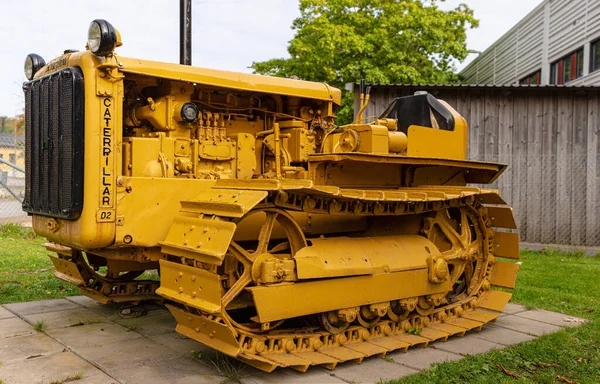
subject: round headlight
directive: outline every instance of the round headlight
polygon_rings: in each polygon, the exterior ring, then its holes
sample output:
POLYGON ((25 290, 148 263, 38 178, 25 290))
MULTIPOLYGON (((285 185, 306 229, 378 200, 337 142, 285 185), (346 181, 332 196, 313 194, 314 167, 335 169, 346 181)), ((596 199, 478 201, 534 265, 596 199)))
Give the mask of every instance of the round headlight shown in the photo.
POLYGON ((88 32, 88 46, 92 53, 99 56, 106 56, 113 51, 117 44, 117 33, 113 26, 105 20, 101 19, 97 19, 91 22, 88 32))
POLYGON ((25 75, 28 80, 32 80, 37 71, 46 65, 45 60, 40 56, 34 53, 27 55, 24 65, 24 69, 25 75))
POLYGON ((181 116, 182 120, 188 123, 192 123, 196 121, 198 118, 199 112, 198 108, 194 103, 188 102, 184 103, 180 111, 181 116))

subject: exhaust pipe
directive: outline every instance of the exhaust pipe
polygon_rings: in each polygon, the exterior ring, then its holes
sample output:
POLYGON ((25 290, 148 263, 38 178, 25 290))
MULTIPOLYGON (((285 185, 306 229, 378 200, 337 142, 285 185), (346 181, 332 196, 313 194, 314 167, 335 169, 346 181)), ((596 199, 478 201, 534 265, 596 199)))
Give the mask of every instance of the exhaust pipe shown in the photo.
POLYGON ((191 0, 180 0, 180 64, 185 65, 191 65, 191 29, 192 25, 191 20, 192 16, 191 11, 191 0))

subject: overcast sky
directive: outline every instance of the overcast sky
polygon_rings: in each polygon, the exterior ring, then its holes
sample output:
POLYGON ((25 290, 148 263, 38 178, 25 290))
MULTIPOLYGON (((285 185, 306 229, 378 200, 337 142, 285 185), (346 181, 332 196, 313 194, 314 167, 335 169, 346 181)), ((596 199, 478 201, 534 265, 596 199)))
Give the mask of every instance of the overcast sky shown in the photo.
MULTIPOLYGON (((23 72, 23 63, 26 55, 33 52, 41 55, 47 61, 59 55, 66 49, 85 49, 87 29, 91 20, 101 18, 108 20, 121 32, 123 44, 117 51, 124 56, 171 62, 179 62, 178 42, 179 38, 179 0, 104 0, 100 1, 82 0, 75 1, 61 0, 0 0, 0 115, 12 116, 22 111, 23 103, 21 85, 25 78, 23 72)), ((287 56, 287 43, 293 36, 290 23, 299 15, 297 0, 193 0, 193 65, 197 66, 247 72, 252 62, 287 56)), ((467 3, 480 21, 480 28, 468 31, 468 49, 484 50, 539 4, 543 0, 448 0, 441 4, 443 8, 452 8, 461 3, 467 3)), ((457 65, 459 69, 474 58, 473 54, 464 62, 457 65)))

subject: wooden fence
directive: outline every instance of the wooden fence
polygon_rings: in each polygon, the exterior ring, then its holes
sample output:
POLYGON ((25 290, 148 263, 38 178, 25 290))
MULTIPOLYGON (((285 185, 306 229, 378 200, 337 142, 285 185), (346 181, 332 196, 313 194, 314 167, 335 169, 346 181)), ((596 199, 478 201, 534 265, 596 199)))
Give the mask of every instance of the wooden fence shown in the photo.
MULTIPOLYGON (((509 167, 494 185, 514 208, 522 241, 550 244, 600 246, 600 240, 600 91, 600 87, 576 87, 554 86, 531 87, 523 86, 428 86, 376 85, 372 87, 370 104, 363 116, 378 116, 395 97, 410 95, 417 91, 424 90, 447 102, 466 118, 469 125, 469 159, 507 163, 509 167)), ((358 104, 358 94, 355 99, 355 108, 358 104)))

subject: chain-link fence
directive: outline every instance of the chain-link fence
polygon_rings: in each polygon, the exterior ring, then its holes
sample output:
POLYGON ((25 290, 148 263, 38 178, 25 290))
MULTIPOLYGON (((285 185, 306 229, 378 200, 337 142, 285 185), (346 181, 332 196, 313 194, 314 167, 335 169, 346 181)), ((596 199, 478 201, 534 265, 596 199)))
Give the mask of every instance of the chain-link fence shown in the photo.
POLYGON ((22 210, 21 206, 24 195, 25 187, 24 162, 24 137, 9 133, 0 133, 0 224, 9 222, 20 223, 26 222, 27 216, 22 210))
POLYGON ((492 186, 499 189, 502 197, 514 208, 514 213, 518 224, 521 241, 535 243, 586 246, 600 246, 600 154, 561 154, 551 155, 530 154, 526 155, 497 155, 471 156, 472 160, 477 160, 503 163, 510 165, 492 186))

